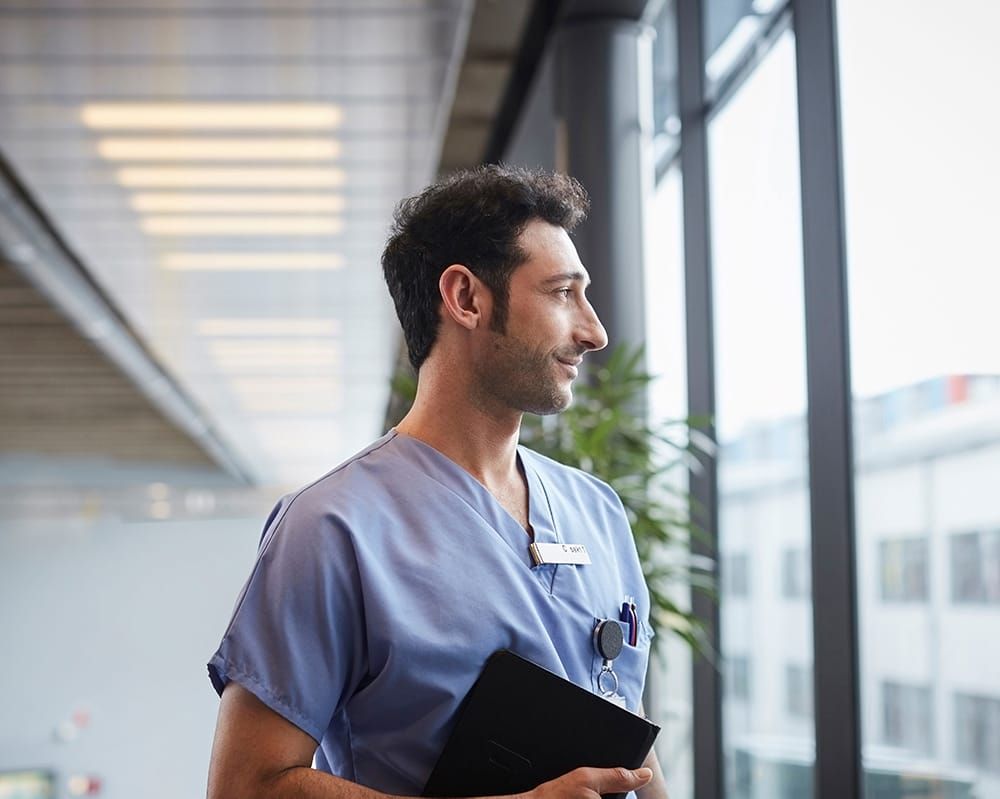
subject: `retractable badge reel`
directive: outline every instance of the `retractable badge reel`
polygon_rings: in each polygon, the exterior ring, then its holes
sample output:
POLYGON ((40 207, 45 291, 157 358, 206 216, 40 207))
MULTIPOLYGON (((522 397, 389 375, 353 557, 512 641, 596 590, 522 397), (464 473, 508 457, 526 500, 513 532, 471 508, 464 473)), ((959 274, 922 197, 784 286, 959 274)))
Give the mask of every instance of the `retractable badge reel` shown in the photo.
POLYGON ((597 685, 601 696, 622 708, 626 708, 626 698, 618 693, 619 685, 619 679, 613 668, 613 662, 620 654, 624 645, 624 637, 621 627, 617 621, 611 620, 604 620, 597 624, 594 631, 594 645, 597 652, 603 661, 601 670, 598 676, 597 685))

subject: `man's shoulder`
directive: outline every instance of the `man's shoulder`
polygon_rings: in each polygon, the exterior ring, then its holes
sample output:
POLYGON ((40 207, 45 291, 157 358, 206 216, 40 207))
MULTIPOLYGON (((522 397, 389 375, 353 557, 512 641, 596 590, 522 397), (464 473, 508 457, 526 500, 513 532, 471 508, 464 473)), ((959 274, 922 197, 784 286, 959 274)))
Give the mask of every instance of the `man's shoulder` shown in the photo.
POLYGON ((352 455, 324 474, 307 484, 292 493, 293 497, 317 492, 327 488, 333 488, 365 477, 365 465, 384 457, 386 448, 390 446, 395 436, 394 432, 390 431, 352 455))
POLYGON ((381 491, 390 491, 392 482, 384 477, 387 460, 391 458, 391 445, 396 433, 390 432, 371 443, 324 474, 303 486, 284 495, 279 501, 271 520, 278 516, 326 513, 336 507, 348 507, 339 500, 356 500, 362 497, 372 498, 381 491))

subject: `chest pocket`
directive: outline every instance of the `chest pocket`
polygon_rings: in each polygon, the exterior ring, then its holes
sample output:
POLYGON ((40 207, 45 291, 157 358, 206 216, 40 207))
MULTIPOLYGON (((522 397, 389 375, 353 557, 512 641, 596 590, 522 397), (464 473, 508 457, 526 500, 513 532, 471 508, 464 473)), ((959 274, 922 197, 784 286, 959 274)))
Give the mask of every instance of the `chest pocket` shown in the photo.
MULTIPOLYGON (((628 710, 638 713, 640 706, 649 657, 652 632, 647 623, 640 619, 636 646, 628 643, 628 629, 625 623, 616 621, 621 627, 626 641, 619 656, 612 662, 612 668, 618 679, 618 693, 625 697, 628 710)), ((609 688, 611 680, 607 677, 601 678, 604 661, 594 647, 593 652, 592 679, 592 690, 599 695, 609 688)), ((602 619, 594 617, 593 623, 595 628, 602 619)))

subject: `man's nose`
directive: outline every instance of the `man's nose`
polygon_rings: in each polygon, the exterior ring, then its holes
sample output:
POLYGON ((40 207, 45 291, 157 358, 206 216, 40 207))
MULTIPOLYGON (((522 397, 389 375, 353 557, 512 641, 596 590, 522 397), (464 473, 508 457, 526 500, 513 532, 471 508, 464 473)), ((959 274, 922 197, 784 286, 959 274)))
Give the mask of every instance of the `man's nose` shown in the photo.
POLYGON ((584 310, 585 314, 580 327, 577 338, 579 344, 589 351, 597 351, 605 348, 608 343, 607 333, 596 312, 588 301, 584 310))

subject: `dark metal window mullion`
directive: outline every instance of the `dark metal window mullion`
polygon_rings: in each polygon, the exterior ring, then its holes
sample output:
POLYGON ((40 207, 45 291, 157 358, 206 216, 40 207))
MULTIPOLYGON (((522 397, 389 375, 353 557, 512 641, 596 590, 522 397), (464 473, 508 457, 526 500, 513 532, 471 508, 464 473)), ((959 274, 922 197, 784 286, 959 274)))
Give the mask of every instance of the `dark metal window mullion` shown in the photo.
MULTIPOLYGON (((677 0, 679 96, 681 123, 680 159, 682 174, 688 386, 688 408, 691 415, 711 418, 709 433, 714 438, 715 391, 707 141, 704 89, 704 56, 701 0, 677 0)), ((721 712, 721 680, 715 664, 695 654, 693 665, 693 747, 694 795, 701 799, 722 799, 724 793, 721 712)), ((706 532, 705 539, 691 542, 691 555, 716 558, 718 508, 716 467, 710 462, 702 472, 689 474, 692 503, 692 520, 706 532)), ((692 611, 705 623, 712 650, 719 652, 719 608, 714 600, 697 591, 691 591, 692 611)))
POLYGON ((793 16, 796 44, 807 374, 814 653, 814 705, 816 738, 815 799, 861 799, 862 784, 860 745, 853 454, 847 296, 846 255, 834 0, 793 0, 793 16))

